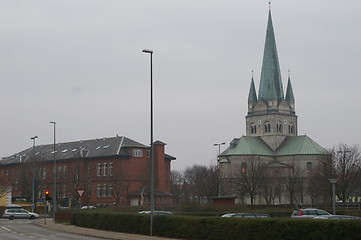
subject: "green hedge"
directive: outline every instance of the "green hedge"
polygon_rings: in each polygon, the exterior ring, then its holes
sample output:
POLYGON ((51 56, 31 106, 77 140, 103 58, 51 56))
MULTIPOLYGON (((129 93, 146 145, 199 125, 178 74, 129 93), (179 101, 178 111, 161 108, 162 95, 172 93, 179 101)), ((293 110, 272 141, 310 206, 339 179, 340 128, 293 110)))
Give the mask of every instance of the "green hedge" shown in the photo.
MULTIPOLYGON (((303 239, 301 240, 315 239, 320 240, 361 239, 361 221, 357 220, 323 220, 301 219, 249 219, 210 217, 180 216, 164 216, 158 215, 154 216, 153 235, 175 238, 186 239, 229 240, 274 239, 280 240, 284 239, 291 240, 303 239)), ((137 214, 125 214, 77 213, 73 213, 71 223, 78 226, 129 233, 149 235, 150 229, 150 216, 137 214)))

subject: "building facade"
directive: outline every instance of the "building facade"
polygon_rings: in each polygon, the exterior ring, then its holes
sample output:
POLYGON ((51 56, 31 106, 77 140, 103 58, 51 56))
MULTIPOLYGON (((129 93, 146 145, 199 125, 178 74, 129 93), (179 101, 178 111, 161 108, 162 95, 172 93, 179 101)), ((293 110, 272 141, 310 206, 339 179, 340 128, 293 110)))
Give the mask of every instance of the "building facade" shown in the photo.
MULTIPOLYGON (((150 147, 123 136, 119 136, 111 138, 105 138, 63 143, 56 143, 54 153, 54 144, 36 146, 4 158, 0 162, 0 167, 6 181, 12 188, 12 196, 16 197, 21 196, 31 201, 34 180, 35 202, 43 200, 45 190, 50 190, 50 196, 54 196, 54 179, 56 179, 56 186, 57 206, 63 207, 91 205, 100 206, 115 205, 119 206, 130 205, 136 206, 141 205, 146 206, 150 204, 149 198, 150 194, 150 171, 151 167, 150 147), (85 190, 81 200, 77 192, 78 189, 85 190)), ((154 144, 155 188, 155 207, 173 207, 173 199, 170 193, 170 184, 169 180, 171 161, 176 159, 165 153, 165 143, 156 140, 154 144)))
POLYGON ((240 202, 260 204, 267 203, 292 203, 296 202, 309 203, 317 201, 309 190, 311 174, 319 159, 328 155, 326 150, 306 135, 298 136, 298 119, 295 109, 295 100, 290 75, 288 77, 286 92, 284 93, 273 25, 271 11, 269 10, 268 20, 259 88, 257 95, 254 80, 252 76, 248 99, 248 112, 246 116, 246 135, 232 140, 229 146, 219 157, 221 173, 221 191, 224 196, 236 196, 240 202))

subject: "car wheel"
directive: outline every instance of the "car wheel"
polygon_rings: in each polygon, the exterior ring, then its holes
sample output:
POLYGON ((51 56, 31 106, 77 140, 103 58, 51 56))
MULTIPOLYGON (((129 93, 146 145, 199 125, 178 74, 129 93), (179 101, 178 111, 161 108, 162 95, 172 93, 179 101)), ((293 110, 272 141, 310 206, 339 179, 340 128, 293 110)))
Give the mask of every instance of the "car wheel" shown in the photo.
POLYGON ((29 219, 31 220, 35 219, 35 216, 31 215, 29 219))
POLYGON ((9 220, 14 220, 14 216, 9 216, 9 220))

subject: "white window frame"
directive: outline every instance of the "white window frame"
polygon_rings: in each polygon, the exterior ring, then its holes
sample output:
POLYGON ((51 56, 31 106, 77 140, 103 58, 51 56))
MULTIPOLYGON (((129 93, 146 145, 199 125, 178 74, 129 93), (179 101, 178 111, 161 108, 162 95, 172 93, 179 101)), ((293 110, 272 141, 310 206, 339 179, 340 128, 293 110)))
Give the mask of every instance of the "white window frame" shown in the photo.
POLYGON ((133 157, 143 157, 143 150, 141 149, 133 149, 133 157))
POLYGON ((108 165, 108 174, 109 176, 113 176, 113 162, 109 162, 108 165))
POLYGON ((101 176, 102 170, 102 164, 101 163, 97 163, 97 175, 98 177, 101 176))
POLYGON ((107 176, 107 163, 103 163, 102 166, 102 176, 107 176))

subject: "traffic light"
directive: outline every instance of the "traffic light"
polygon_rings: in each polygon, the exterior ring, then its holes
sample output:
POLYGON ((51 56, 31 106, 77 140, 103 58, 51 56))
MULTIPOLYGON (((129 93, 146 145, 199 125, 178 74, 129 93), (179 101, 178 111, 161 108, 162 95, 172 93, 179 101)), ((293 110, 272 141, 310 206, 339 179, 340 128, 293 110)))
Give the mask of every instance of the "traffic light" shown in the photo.
POLYGON ((45 190, 45 199, 48 201, 52 200, 51 199, 50 194, 49 196, 50 192, 47 190, 45 190))

